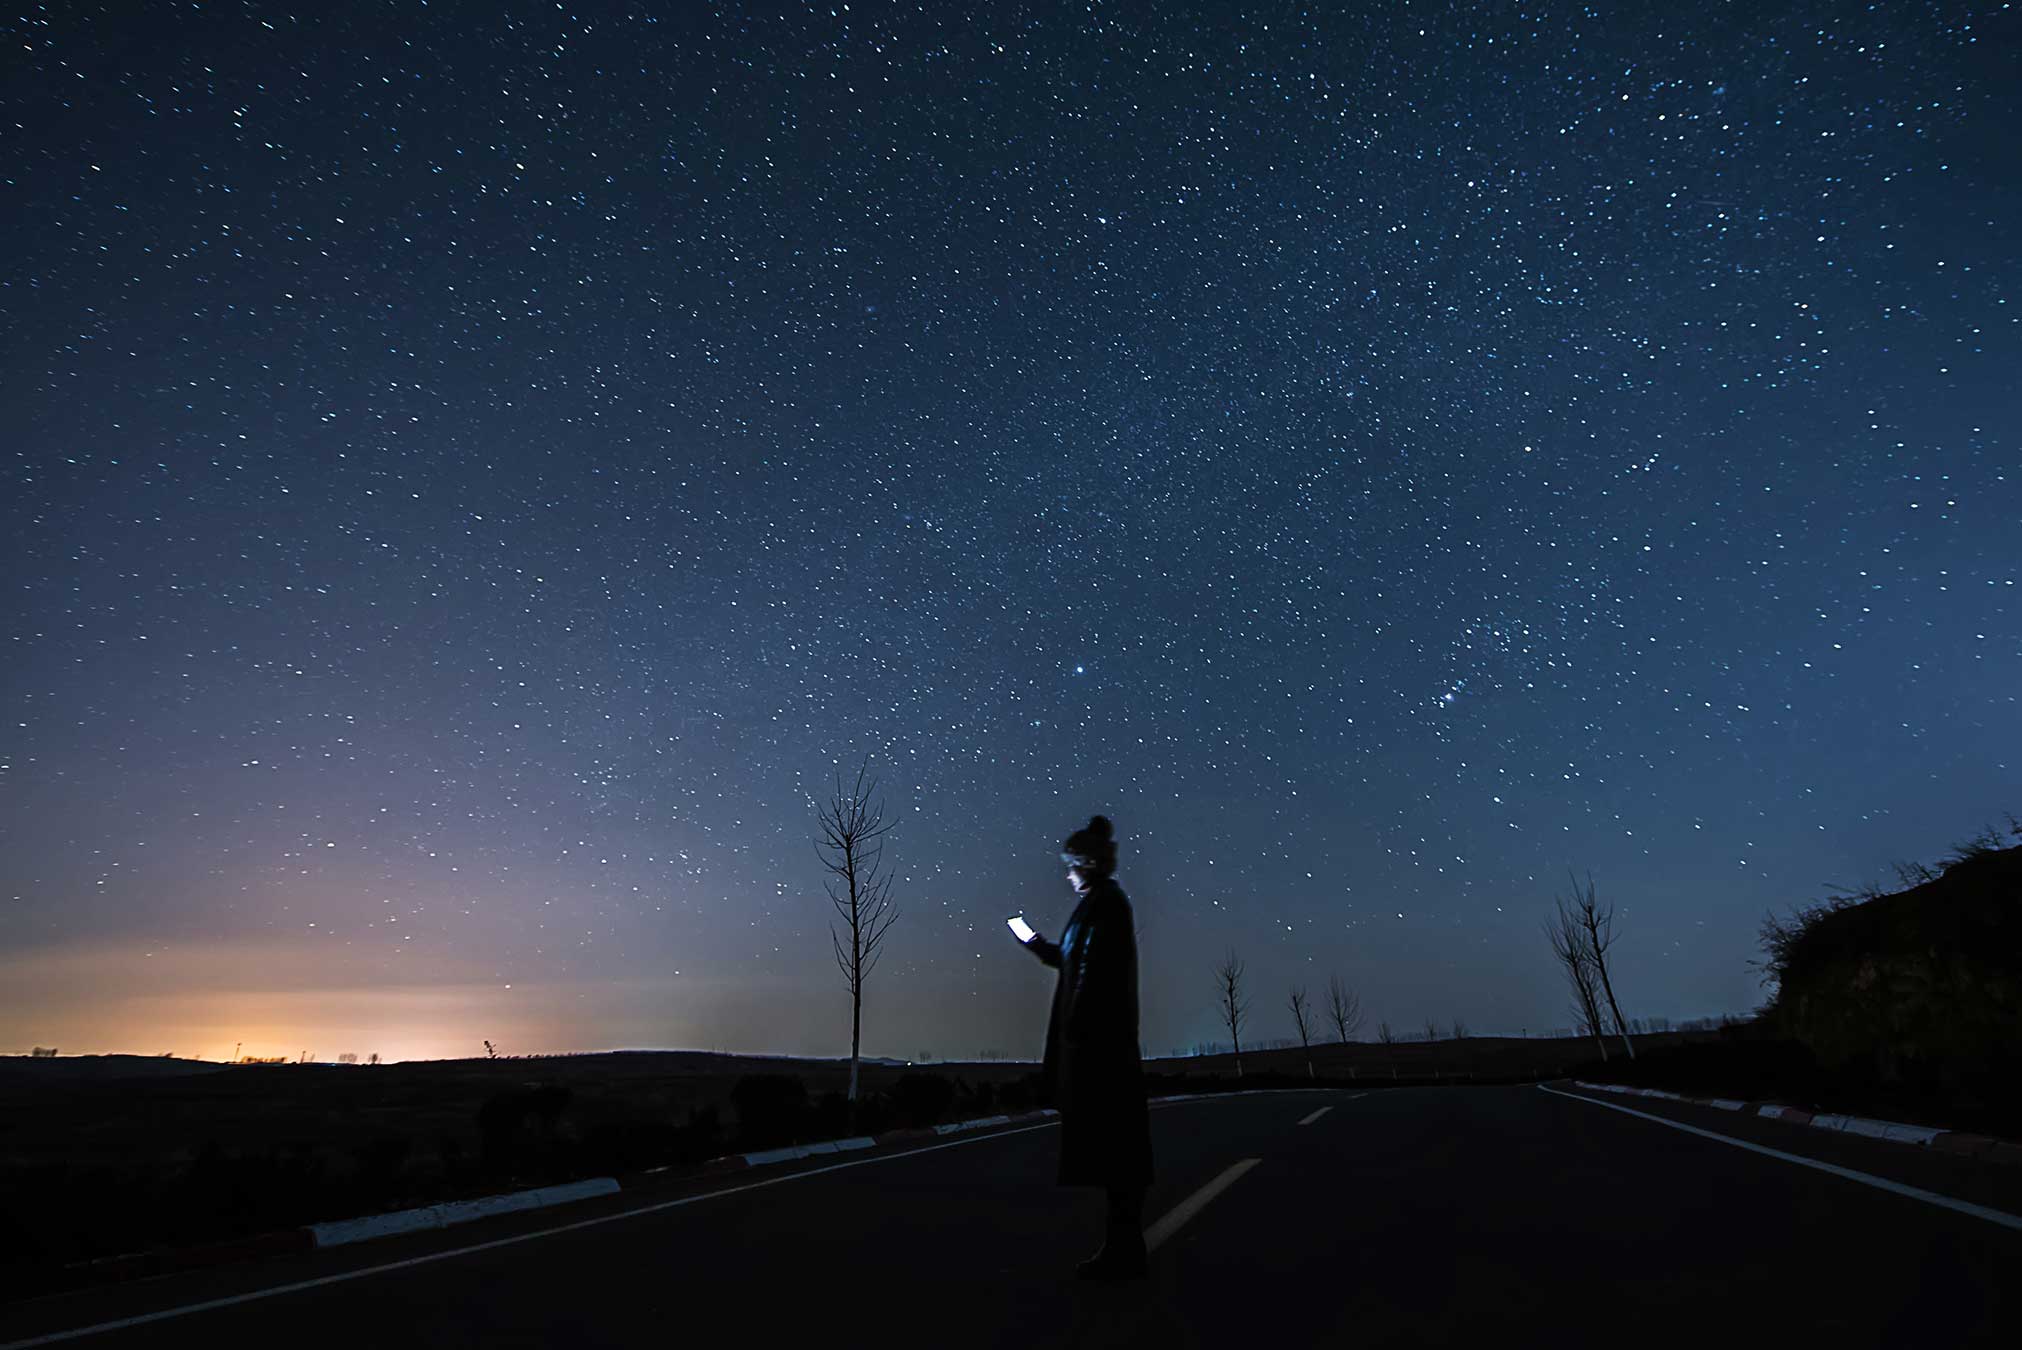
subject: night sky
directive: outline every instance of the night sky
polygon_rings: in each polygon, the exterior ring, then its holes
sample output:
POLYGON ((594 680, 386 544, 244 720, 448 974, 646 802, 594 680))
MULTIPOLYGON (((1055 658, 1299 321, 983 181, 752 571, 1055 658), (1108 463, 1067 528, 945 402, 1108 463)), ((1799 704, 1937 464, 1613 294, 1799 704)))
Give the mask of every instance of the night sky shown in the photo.
POLYGON ((1140 928, 1148 1051, 1216 1038, 1210 964, 1231 945, 1249 961, 1259 1039, 1292 1034, 1284 990, 1340 972, 1379 1019, 1533 1033, 1571 1020, 1538 923, 1575 868, 1619 906, 1618 990, 1631 1017, 1742 1013, 1760 1002, 1754 931, 1763 913, 1923 857, 2022 803, 2022 159, 2022 16, 2005 3, 1588 5, 1501 5, 621 6, 495 3, 21 5, 0 26, 0 361, 5 660, 0 687, 0 1050, 422 1056, 664 1046, 838 1054, 849 1039, 813 846, 813 796, 866 759, 884 782, 903 914, 866 995, 866 1053, 1036 1056, 1051 979, 1002 929, 1016 908, 1054 935, 1072 902, 1055 850, 1095 810, 1115 819, 1140 928))

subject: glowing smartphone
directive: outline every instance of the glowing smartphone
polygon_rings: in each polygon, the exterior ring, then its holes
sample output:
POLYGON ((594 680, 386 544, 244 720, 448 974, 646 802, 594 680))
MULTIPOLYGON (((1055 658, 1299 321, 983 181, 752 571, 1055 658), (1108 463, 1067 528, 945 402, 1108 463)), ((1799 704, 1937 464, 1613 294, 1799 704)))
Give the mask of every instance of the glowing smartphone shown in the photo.
POLYGON ((1037 936, 1037 932, 1027 923, 1022 914, 1010 917, 1005 921, 1013 934, 1021 944, 1028 944, 1037 936))

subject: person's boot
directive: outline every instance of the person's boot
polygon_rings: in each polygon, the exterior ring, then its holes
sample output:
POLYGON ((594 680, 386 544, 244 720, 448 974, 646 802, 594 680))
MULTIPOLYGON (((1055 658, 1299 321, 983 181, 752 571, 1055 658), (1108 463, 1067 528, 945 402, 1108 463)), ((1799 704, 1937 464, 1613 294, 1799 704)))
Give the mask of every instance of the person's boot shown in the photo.
POLYGON ((1117 1281, 1143 1278, 1148 1272, 1147 1255, 1141 1238, 1133 1245, 1109 1242, 1094 1256, 1080 1263, 1077 1268, 1077 1278, 1092 1281, 1117 1281))
POLYGON ((1077 1267, 1077 1277, 1086 1280, 1123 1280, 1143 1277, 1147 1272, 1147 1254, 1142 1225, 1145 1192, 1143 1187, 1112 1187, 1108 1193, 1104 1244, 1097 1254, 1077 1267))

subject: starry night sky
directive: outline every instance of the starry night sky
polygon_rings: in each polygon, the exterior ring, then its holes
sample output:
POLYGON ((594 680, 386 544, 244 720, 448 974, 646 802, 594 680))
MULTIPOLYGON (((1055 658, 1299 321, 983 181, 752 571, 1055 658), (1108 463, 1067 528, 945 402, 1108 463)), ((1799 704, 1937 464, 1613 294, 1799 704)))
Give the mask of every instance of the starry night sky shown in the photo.
POLYGON ((848 1024, 812 848, 812 796, 868 758, 892 809, 901 919, 866 999, 867 1054, 1037 1054, 1050 978, 1001 928, 1016 908, 1055 935, 1071 903, 1055 849, 1094 810, 1114 817, 1142 936, 1146 1048, 1158 1054, 1216 1036, 1209 965, 1234 945, 1255 982, 1255 1037, 1290 1035, 1284 989, 1340 972, 1378 1018, 1513 1032, 1569 1023, 1538 921, 1575 867, 1621 908, 1618 987, 1629 1015, 1683 1017, 1750 1009, 1762 912, 1877 876, 2021 805, 2022 231, 2022 17, 2004 3, 1588 5, 943 5, 171 4, 23 6, 0 24, 0 339, 6 659, 0 680, 0 1049, 426 1055, 647 1046, 846 1053, 848 1024))

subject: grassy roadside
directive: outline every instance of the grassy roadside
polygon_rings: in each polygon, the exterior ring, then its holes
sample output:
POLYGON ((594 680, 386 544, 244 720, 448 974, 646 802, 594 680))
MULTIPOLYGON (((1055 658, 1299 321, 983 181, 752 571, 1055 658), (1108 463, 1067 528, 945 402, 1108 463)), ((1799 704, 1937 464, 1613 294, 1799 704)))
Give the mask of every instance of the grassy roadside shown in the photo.
POLYGON ((1941 1083, 1885 1082, 1851 1068, 1827 1069, 1805 1045, 1760 1022, 1741 1025, 1713 1042, 1648 1050, 1633 1062, 1619 1056, 1605 1065, 1589 1065, 1580 1076, 1592 1081, 1789 1105, 1816 1112, 1833 1112, 2022 1140, 2022 1090, 1951 1089, 1941 1083))

